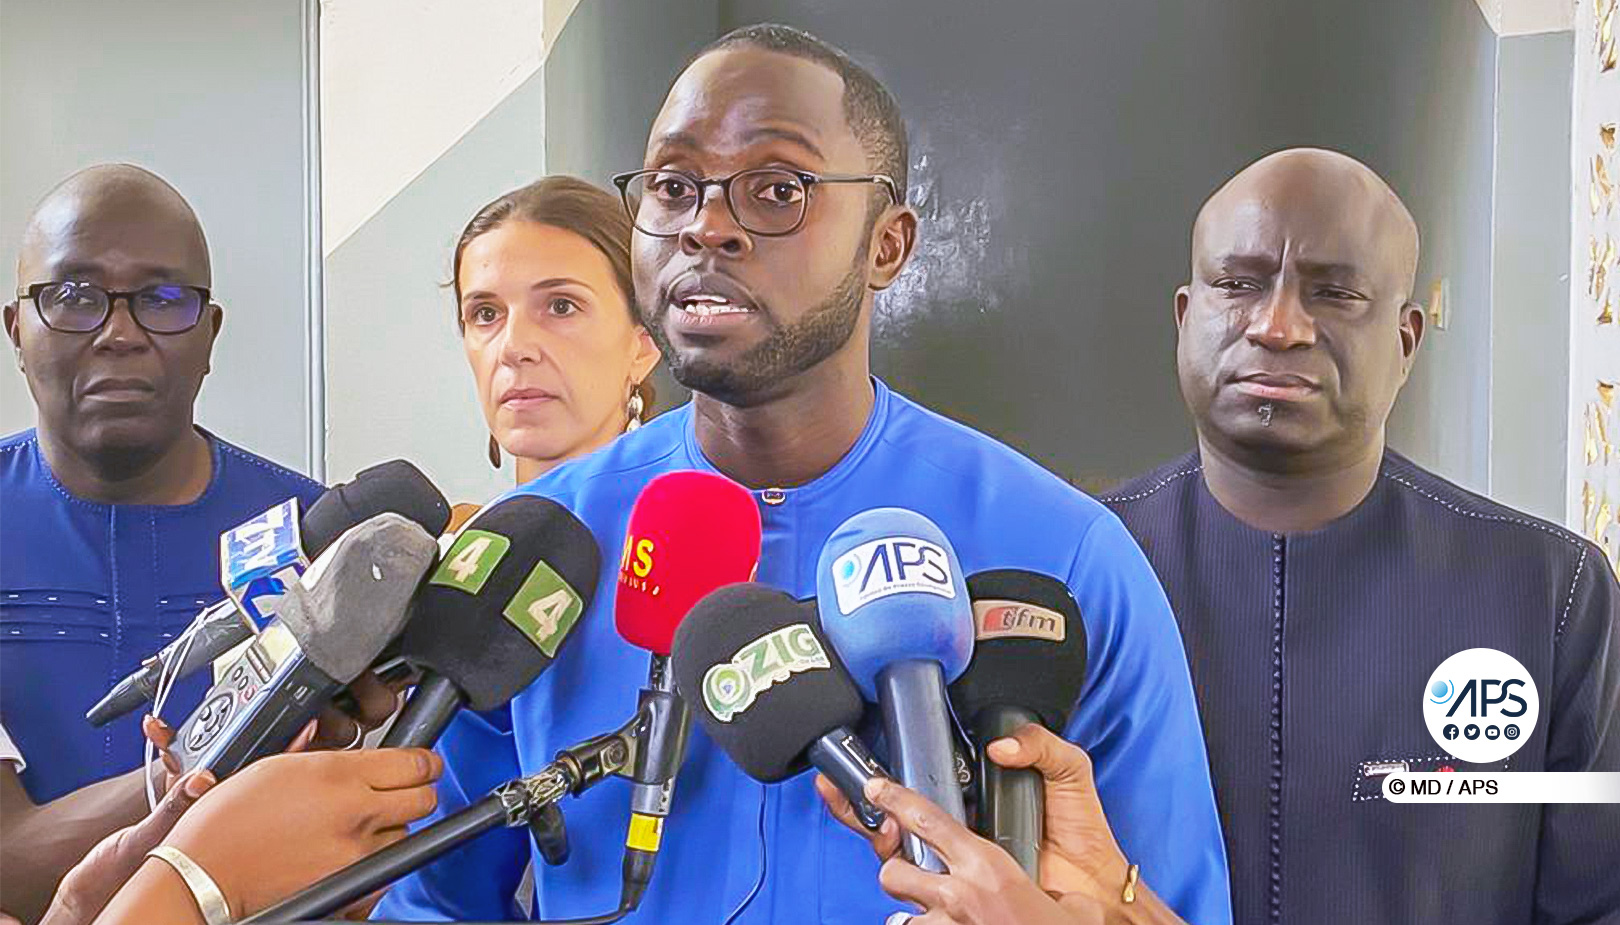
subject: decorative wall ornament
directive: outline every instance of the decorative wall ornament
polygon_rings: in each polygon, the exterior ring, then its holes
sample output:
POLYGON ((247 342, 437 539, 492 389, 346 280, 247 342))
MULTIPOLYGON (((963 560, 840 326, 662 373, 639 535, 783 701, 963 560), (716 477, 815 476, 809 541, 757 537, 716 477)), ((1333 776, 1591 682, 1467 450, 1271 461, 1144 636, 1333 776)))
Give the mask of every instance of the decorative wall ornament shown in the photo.
POLYGON ((1602 245, 1594 235, 1589 241, 1590 263, 1588 275, 1588 294, 1595 299, 1603 298, 1607 289, 1607 276, 1610 266, 1616 262, 1616 250, 1613 238, 1607 236, 1602 245))
POLYGON ((1612 71, 1620 60, 1620 49, 1617 49, 1616 32, 1616 12, 1620 5, 1620 0, 1598 0, 1594 6, 1597 68, 1600 74, 1612 71))
POLYGON ((1616 558, 1620 540, 1620 409, 1620 323, 1615 322, 1616 304, 1620 298, 1620 132, 1620 0, 1579 0, 1574 4, 1576 41, 1572 85, 1572 165, 1575 172, 1571 218, 1569 390, 1563 409, 1567 420, 1564 523, 1598 546, 1612 566, 1620 565, 1616 558))

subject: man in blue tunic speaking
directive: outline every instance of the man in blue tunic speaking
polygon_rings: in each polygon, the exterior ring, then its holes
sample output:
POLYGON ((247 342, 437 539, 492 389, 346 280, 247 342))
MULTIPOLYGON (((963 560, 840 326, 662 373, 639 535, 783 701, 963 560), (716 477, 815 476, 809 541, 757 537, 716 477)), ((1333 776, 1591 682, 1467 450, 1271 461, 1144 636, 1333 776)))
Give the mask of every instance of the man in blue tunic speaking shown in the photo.
MULTIPOLYGON (((609 556, 621 548, 633 500, 654 475, 686 468, 722 473, 754 492, 765 529, 757 579, 803 599, 815 595, 817 558, 829 533, 852 514, 883 505, 911 508, 940 525, 968 573, 1013 567, 1053 576, 1071 588, 1084 617, 1089 653, 1084 687, 1064 733, 1095 760, 1098 793, 1123 849, 1159 896, 1198 925, 1230 920, 1226 867, 1188 671, 1173 617, 1146 561, 1115 516, 1017 453, 892 392, 869 373, 869 329, 874 294, 892 284, 913 254, 917 216, 906 204, 906 134, 894 101, 877 79, 835 49, 797 30, 764 24, 733 32, 699 55, 675 82, 651 130, 643 171, 621 178, 636 225, 633 256, 639 310, 693 401, 585 459, 566 465, 520 490, 556 498, 584 520, 609 556)), ((877 923, 901 907, 880 891, 873 852, 827 813, 807 776, 767 787, 744 776, 698 731, 693 732, 652 884, 631 920, 664 923, 877 923)), ((440 813, 453 812, 504 780, 541 768, 562 747, 618 725, 634 708, 647 656, 616 636, 611 605, 616 575, 609 569, 575 632, 582 637, 504 711, 461 715, 444 737, 440 813)), ((379 919, 497 919, 510 916, 531 849, 521 829, 492 834, 398 884, 378 908, 379 919)), ((535 861, 534 916, 545 920, 610 912, 617 907, 628 800, 624 786, 607 783, 567 806, 572 857, 560 868, 535 861)))

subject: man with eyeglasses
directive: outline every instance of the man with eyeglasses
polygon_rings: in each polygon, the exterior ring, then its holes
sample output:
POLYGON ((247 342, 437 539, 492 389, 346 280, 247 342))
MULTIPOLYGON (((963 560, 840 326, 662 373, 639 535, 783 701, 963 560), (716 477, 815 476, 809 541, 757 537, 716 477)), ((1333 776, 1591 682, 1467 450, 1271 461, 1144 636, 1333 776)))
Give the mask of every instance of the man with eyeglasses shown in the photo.
MULTIPOLYGON (((115 682, 187 625, 198 609, 219 597, 218 535, 290 496, 309 504, 321 491, 319 484, 212 436, 193 424, 193 409, 224 314, 210 294, 210 258, 202 228, 186 200, 160 177, 130 165, 102 165, 79 172, 48 193, 28 219, 17 267, 16 299, 3 307, 6 330, 37 407, 37 427, 0 440, 0 718, 27 764, 23 772, 0 766, 0 908, 28 922, 40 916, 62 874, 102 837, 146 815, 141 718, 134 715, 95 730, 83 714, 115 682)), ((181 716, 200 700, 206 677, 178 683, 168 703, 181 716)))
MULTIPOLYGON (((1141 879, 1192 923, 1230 921, 1225 860, 1187 664, 1169 607, 1146 561, 1117 518, 1016 452, 895 393, 869 374, 869 330, 874 294, 892 285, 913 253, 919 219, 904 200, 907 164, 904 126, 892 96, 869 72, 817 38, 783 26, 759 25, 733 32, 700 53, 675 82, 651 131, 643 169, 616 177, 635 225, 632 252, 638 311, 693 400, 588 457, 558 468, 517 491, 556 498, 588 523, 603 551, 624 548, 627 515, 641 488, 662 472, 693 469, 721 473, 752 490, 765 528, 757 579, 804 600, 815 596, 818 556, 831 531, 853 514, 889 505, 919 512, 943 528, 968 575, 992 569, 1021 569, 1060 580, 1078 600, 1090 651, 1083 690, 1064 733, 1092 753, 1102 803, 1141 879)), ((662 923, 878 923, 903 907, 880 889, 875 854, 830 816, 807 775, 767 787, 748 778, 694 728, 650 886, 631 920, 662 923)), ((504 710, 459 716, 441 742, 440 814, 455 812, 505 780, 536 771, 563 747, 616 726, 634 709, 648 660, 614 631, 615 570, 608 569, 574 632, 583 638, 504 710)), ((568 804, 571 861, 553 868, 536 856, 523 829, 491 833, 398 884, 383 900, 378 918, 491 920, 511 917, 526 861, 534 860, 533 916, 543 920, 613 912, 621 903, 619 864, 631 815, 623 787, 601 787, 568 804)))

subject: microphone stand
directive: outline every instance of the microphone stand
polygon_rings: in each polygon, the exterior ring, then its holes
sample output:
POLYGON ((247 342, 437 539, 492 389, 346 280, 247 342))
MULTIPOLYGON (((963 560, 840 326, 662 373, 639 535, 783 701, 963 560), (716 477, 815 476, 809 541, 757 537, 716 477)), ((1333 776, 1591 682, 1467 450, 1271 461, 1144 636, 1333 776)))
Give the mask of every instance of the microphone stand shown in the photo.
POLYGON ((493 828, 525 826, 566 795, 576 796, 608 777, 621 775, 634 766, 637 744, 635 733, 643 718, 639 714, 615 732, 597 736, 559 752, 555 760, 534 774, 504 783, 484 798, 331 875, 275 905, 240 921, 237 925, 262 925, 273 922, 304 921, 326 918, 493 828))

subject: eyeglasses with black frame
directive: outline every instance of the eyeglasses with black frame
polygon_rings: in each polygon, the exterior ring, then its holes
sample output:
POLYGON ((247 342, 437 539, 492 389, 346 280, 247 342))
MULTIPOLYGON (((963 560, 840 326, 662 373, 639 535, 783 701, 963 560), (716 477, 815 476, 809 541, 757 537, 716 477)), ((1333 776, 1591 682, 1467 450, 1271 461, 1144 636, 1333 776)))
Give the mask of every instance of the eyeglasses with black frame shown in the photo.
POLYGON ((63 333, 93 333, 100 330, 110 318, 115 300, 124 299, 135 323, 145 331, 155 334, 178 334, 191 330, 200 322, 204 306, 208 305, 211 295, 208 288, 177 284, 157 284, 134 290, 109 290, 90 283, 75 281, 34 283, 16 294, 18 298, 32 301, 41 320, 49 329, 63 333))
POLYGON ((803 226, 812 189, 823 184, 878 183, 885 187, 894 205, 903 202, 893 178, 885 175, 824 175, 788 168, 754 168, 719 178, 701 178, 687 172, 667 169, 646 169, 618 174, 612 177, 635 228, 648 236, 668 238, 678 235, 699 213, 709 187, 718 187, 733 217, 742 229, 759 236, 776 237, 791 235, 803 226))

